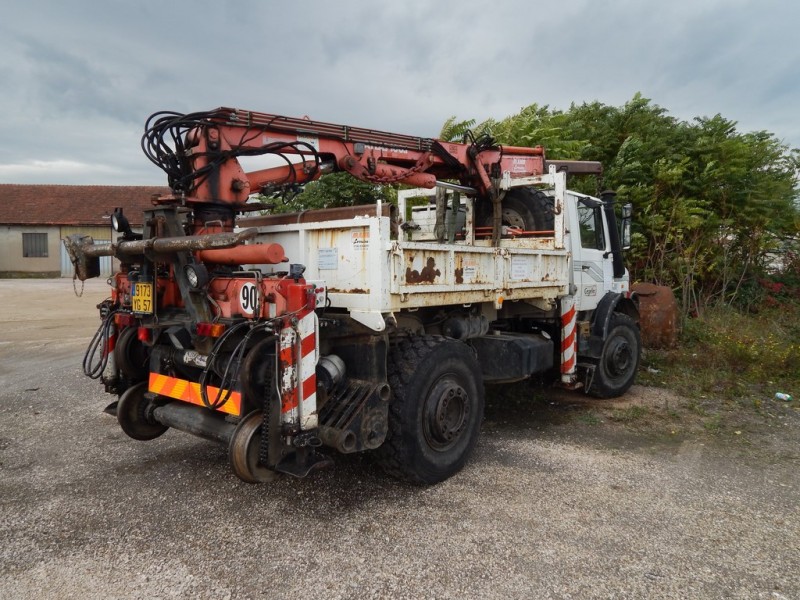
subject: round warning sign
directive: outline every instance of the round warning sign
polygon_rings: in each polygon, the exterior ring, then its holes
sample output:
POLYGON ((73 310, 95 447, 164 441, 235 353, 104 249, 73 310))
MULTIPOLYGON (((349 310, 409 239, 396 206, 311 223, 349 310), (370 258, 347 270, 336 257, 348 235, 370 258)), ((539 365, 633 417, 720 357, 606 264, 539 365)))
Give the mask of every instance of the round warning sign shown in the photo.
POLYGON ((242 285, 239 294, 239 302, 242 314, 249 316, 253 316, 258 307, 258 290, 255 284, 251 282, 247 282, 242 285))

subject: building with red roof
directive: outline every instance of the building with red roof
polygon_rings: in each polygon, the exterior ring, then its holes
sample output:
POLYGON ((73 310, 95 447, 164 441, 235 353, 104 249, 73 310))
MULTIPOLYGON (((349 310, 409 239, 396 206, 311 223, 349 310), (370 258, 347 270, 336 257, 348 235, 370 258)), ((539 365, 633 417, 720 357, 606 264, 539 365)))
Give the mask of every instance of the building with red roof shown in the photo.
MULTIPOLYGON (((61 240, 70 234, 77 233, 88 235, 99 241, 116 240, 116 233, 111 229, 110 216, 120 206, 133 228, 138 229, 142 227, 143 210, 152 207, 152 196, 170 193, 168 188, 148 186, 101 186, 0 184, 0 278, 23 277, 49 277, 72 276, 73 270, 61 240)), ((112 267, 111 257, 101 260, 101 268, 104 276, 110 275, 112 267)))

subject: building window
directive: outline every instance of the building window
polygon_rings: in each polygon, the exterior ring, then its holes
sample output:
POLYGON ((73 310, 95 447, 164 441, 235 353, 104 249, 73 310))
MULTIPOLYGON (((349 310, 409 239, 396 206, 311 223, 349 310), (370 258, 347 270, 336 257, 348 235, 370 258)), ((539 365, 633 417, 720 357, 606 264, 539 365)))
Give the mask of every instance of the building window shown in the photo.
POLYGON ((48 257, 48 244, 47 233, 23 233, 22 235, 23 257, 48 257))

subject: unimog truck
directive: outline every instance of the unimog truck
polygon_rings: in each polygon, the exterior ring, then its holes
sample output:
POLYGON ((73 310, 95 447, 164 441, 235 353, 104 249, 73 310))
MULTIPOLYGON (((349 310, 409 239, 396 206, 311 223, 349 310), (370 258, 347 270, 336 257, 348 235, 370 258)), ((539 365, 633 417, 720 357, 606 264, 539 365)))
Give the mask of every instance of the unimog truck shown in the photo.
POLYGON ((146 156, 166 173, 172 194, 154 198, 141 233, 134 232, 120 210, 111 218, 121 240, 108 245, 77 234, 64 240, 80 280, 99 275, 98 256, 116 256, 121 268, 110 278, 111 298, 99 305, 101 325, 84 358, 84 370, 118 398, 110 407, 126 435, 148 441, 173 428, 226 444, 233 473, 248 483, 271 481, 280 473, 301 477, 332 463, 336 453, 370 452, 390 474, 425 485, 445 480, 464 466, 479 437, 486 387, 535 377, 604 399, 624 394, 634 381, 640 357, 637 298, 631 293, 622 255, 630 236, 630 206, 623 207, 618 220, 612 192, 597 198, 566 190, 568 175, 600 175, 599 163, 546 160, 544 149, 500 146, 487 135, 457 143, 228 108, 190 114, 159 112, 149 118, 142 141, 146 156), (249 216, 266 208, 253 195, 271 195, 336 171, 379 185, 403 184, 396 206, 379 202, 371 205, 249 216), (280 162, 246 173, 239 158, 270 155, 280 162))

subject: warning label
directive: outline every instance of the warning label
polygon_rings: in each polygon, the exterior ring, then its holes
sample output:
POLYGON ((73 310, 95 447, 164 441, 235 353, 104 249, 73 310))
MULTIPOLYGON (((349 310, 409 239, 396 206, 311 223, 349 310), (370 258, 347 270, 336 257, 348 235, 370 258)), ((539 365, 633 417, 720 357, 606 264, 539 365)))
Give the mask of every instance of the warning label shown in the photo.
POLYGON ((360 249, 364 250, 368 248, 369 244, 369 232, 364 230, 359 230, 351 232, 352 240, 352 244, 354 249, 360 249))

